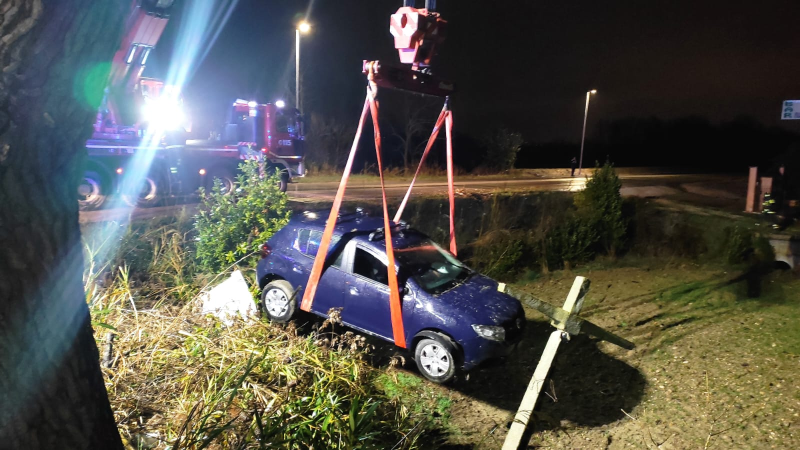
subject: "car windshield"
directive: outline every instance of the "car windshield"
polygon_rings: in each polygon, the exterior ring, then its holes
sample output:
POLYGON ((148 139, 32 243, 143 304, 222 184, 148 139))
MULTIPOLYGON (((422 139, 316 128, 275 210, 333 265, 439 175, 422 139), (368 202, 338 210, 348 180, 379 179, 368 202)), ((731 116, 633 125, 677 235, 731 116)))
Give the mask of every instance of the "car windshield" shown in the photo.
POLYGON ((410 247, 396 249, 396 257, 400 264, 401 268, 409 274, 424 291, 434 294, 439 294, 453 287, 470 276, 472 271, 430 239, 425 239, 410 247))

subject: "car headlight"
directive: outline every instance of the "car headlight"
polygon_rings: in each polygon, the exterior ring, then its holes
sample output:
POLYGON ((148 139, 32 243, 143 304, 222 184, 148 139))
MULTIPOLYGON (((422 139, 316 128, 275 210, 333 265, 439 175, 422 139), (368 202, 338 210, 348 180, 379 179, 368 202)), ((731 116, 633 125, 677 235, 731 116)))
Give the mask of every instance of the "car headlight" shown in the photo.
POLYGON ((493 326, 472 324, 472 329, 480 336, 486 339, 501 342, 505 340, 505 331, 503 327, 499 326, 493 326))

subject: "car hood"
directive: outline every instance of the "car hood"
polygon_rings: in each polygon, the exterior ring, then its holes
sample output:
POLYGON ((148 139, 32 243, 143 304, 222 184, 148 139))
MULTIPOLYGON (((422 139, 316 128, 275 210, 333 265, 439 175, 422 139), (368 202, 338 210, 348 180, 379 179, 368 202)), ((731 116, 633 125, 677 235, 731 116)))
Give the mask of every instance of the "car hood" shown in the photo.
POLYGON ((428 301, 439 304, 443 307, 449 309, 460 316, 468 316, 473 323, 488 325, 500 324, 519 315, 522 308, 518 300, 497 290, 498 282, 487 277, 476 273, 464 282, 447 291, 435 296, 429 294, 428 301))

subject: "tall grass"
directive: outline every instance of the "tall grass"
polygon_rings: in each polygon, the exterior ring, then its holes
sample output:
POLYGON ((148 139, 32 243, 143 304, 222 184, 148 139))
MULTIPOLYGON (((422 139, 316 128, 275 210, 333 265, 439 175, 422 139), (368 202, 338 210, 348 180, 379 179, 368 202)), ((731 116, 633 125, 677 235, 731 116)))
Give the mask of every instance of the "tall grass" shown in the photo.
POLYGON ((372 367, 365 362, 365 339, 350 333, 333 333, 336 317, 311 332, 264 322, 239 320, 227 328, 215 318, 201 314, 201 293, 212 276, 197 271, 192 251, 192 236, 179 221, 132 227, 139 232, 111 242, 98 239, 86 242, 87 265, 84 279, 110 399, 121 434, 132 448, 180 449, 232 448, 241 449, 294 448, 338 449, 363 448, 418 448, 419 433, 429 428, 424 415, 412 413, 385 394, 376 381, 384 371, 372 367), (112 254, 104 247, 122 243, 122 247, 112 254), (135 270, 124 262, 132 254, 135 270), (110 255, 105 262, 99 260, 99 255, 110 255))

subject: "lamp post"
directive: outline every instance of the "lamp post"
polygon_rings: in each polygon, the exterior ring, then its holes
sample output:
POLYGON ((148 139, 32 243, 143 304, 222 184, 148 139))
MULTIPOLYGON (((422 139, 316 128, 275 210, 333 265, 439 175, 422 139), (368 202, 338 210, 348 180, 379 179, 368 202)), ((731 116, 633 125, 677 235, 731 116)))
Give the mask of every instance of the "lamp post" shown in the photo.
POLYGON ((311 27, 309 23, 305 21, 301 21, 298 25, 296 29, 296 43, 295 47, 296 71, 296 81, 295 85, 296 93, 296 101, 295 106, 302 114, 302 110, 300 102, 300 37, 301 33, 304 34, 309 32, 311 27))
POLYGON ((585 135, 588 115, 589 104, 590 100, 590 96, 597 93, 597 90, 594 89, 586 92, 586 97, 585 114, 584 119, 580 154, 579 169, 578 173, 581 174, 582 170, 582 164, 584 148, 585 135))

